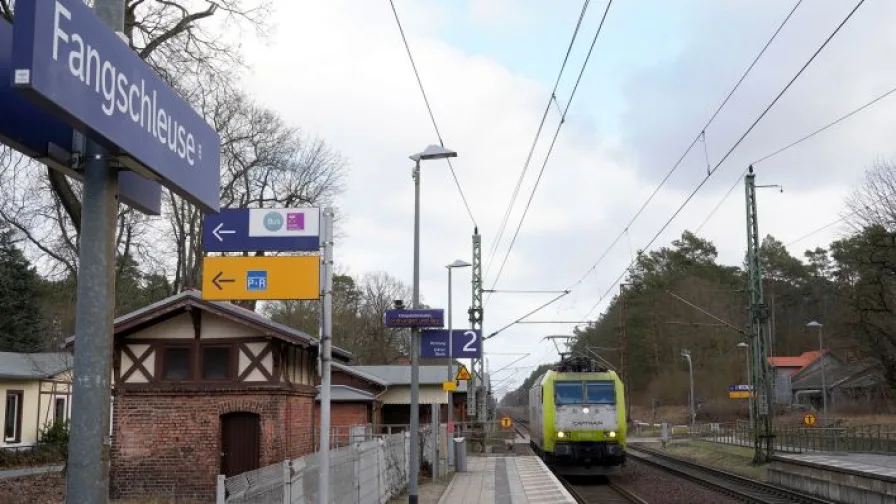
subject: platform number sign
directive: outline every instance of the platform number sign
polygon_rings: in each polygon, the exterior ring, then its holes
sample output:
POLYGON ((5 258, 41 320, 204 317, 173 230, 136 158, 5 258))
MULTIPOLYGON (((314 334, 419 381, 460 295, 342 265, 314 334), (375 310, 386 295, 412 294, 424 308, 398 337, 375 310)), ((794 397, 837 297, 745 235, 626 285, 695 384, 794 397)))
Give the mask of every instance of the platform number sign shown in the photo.
POLYGON ((803 417, 803 423, 808 426, 813 426, 816 422, 817 418, 816 417, 813 413, 806 413, 803 417))

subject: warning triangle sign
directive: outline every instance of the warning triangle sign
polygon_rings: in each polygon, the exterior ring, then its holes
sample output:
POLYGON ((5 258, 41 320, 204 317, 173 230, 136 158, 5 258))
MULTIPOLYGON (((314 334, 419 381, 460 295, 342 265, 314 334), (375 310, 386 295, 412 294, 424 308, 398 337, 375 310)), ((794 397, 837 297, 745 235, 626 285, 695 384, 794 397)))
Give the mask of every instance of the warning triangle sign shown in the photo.
POLYGON ((461 366, 456 375, 455 380, 470 380, 471 376, 466 366, 462 365, 461 366))

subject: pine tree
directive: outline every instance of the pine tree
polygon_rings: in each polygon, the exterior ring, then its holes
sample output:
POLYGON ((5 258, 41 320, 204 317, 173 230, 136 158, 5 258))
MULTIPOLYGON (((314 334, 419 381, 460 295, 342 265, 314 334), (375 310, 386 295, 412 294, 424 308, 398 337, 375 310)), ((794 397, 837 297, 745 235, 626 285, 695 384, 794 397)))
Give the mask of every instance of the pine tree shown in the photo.
POLYGON ((40 278, 36 271, 15 243, 15 237, 12 231, 0 224, 0 351, 29 352, 44 350, 44 323, 40 310, 40 278))

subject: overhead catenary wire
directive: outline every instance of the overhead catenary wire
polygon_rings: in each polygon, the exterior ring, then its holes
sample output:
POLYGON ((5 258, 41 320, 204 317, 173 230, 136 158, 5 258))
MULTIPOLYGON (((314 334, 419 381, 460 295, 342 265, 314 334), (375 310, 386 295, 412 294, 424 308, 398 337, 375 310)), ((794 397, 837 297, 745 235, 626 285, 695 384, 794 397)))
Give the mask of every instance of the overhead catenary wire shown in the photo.
POLYGON ((896 192, 891 192, 880 197, 865 206, 865 208, 860 208, 855 210, 808 233, 796 239, 785 244, 785 247, 789 247, 806 239, 819 233, 856 215, 872 205, 880 203, 887 199, 896 196, 896 192))
POLYGON ((799 0, 795 4, 744 72, 724 99, 665 176, 621 231, 603 252, 592 266, 574 283, 572 287, 578 286, 592 274, 614 248, 647 207, 689 154, 698 142, 703 142, 708 176, 711 172, 709 158, 705 140, 705 133, 723 109, 728 103, 744 81, 791 18, 803 1, 799 0))
MULTIPOLYGON (((442 147, 444 147, 444 142, 422 82, 409 45, 393 0, 389 0, 398 28, 420 90, 437 137, 442 147)), ((458 178, 450 158, 445 158, 449 167, 451 174, 469 217, 475 227, 479 227, 477 223, 458 178)))
MULTIPOLYGON (((896 92, 896 87, 894 87, 870 101, 858 107, 830 122, 825 125, 777 150, 758 159, 750 164, 755 165, 778 155, 800 144, 813 138, 819 134, 827 130, 890 96, 896 92)), ((736 179, 734 183, 716 205, 706 218, 696 230, 698 233, 711 219, 740 183, 747 170, 745 169, 741 176, 736 179)))
POLYGON ((605 24, 606 18, 614 0, 609 0, 601 18, 600 22, 593 38, 570 95, 547 151, 544 161, 535 182, 523 211, 516 229, 502 261, 500 267, 492 284, 492 288, 494 288, 503 272, 511 252, 515 244, 532 202, 552 153, 568 112, 581 82, 583 76, 591 57, 593 50, 605 24))
POLYGON ((556 94, 573 47, 589 4, 591 0, 585 0, 564 57, 553 88, 546 105, 541 119, 519 177, 491 248, 487 262, 485 276, 487 277, 505 231, 513 207, 515 203, 542 131, 552 104, 556 104, 556 94))
MULTIPOLYGON (((696 187, 650 240, 641 250, 646 250, 652 245, 707 182, 718 170, 744 140, 762 120, 786 92, 825 48, 865 1, 860 0, 812 55, 746 130, 696 187)), ((610 291, 614 289, 636 261, 632 261, 622 272, 611 285, 602 295, 583 318, 588 319, 593 312, 610 291)))

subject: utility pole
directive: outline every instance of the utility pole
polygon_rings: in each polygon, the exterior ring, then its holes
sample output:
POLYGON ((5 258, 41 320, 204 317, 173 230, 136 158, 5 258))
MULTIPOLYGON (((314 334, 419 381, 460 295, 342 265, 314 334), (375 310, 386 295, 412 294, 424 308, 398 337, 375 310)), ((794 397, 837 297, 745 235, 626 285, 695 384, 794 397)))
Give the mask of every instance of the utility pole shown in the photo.
POLYGON ((626 326, 625 303, 625 287, 631 284, 624 283, 620 283, 620 328, 621 332, 620 345, 620 368, 622 376, 626 407, 626 419, 631 418, 630 406, 632 402, 628 392, 629 391, 627 361, 627 335, 626 326))
POLYGON ((750 340, 753 359, 752 373, 753 387, 757 394, 756 401, 757 410, 754 416, 754 457, 753 462, 759 464, 768 462, 773 451, 772 436, 773 438, 772 423, 773 410, 772 403, 772 384, 768 361, 768 309, 764 302, 759 239, 755 176, 751 165, 745 178, 747 236, 747 254, 750 300, 750 340))
POLYGON ((321 367, 320 407, 319 476, 319 485, 318 500, 319 504, 325 504, 329 503, 330 475, 330 461, 329 457, 330 445, 331 401, 332 327, 333 276, 334 214, 332 208, 326 208, 323 213, 321 234, 323 253, 321 263, 321 308, 320 343, 319 348, 321 367))
MULTIPOLYGON (((472 257, 472 305, 468 312, 471 329, 481 331, 483 323, 483 308, 482 297, 483 291, 481 249, 481 237, 478 231, 478 227, 474 227, 474 233, 472 237, 473 252, 472 257)), ((471 359, 471 379, 468 383, 468 417, 475 417, 481 422, 485 421, 484 407, 485 403, 485 388, 477 394, 477 365, 480 378, 484 385, 484 376, 483 367, 484 355, 479 359, 471 359)))

